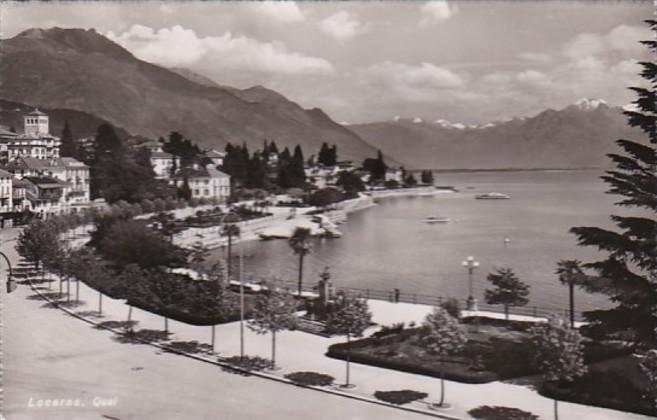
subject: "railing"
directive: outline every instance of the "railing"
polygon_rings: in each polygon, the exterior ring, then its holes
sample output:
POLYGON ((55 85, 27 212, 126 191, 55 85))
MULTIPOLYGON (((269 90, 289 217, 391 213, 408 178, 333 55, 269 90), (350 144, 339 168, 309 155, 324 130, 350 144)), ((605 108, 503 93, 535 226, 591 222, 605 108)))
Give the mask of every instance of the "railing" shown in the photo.
MULTIPOLYGON (((368 299, 378 300, 392 302, 407 303, 434 306, 440 305, 448 300, 453 298, 425 294, 391 290, 386 290, 350 287, 334 287, 334 291, 342 291, 351 295, 356 295, 368 299)), ((515 315, 544 318, 549 316, 556 315, 568 320, 569 316, 569 308, 551 308, 533 305, 529 305, 521 307, 509 307, 509 315, 515 315)), ((504 310, 503 305, 491 305, 484 302, 478 302, 478 310, 503 314, 504 310)), ((298 286, 297 281, 285 280, 278 281, 292 290, 296 292, 298 286)), ((314 286, 305 284, 301 287, 303 292, 317 292, 314 286)), ((460 308, 465 309, 467 300, 465 299, 457 299, 460 308)), ((584 321, 583 315, 579 312, 575 312, 575 321, 584 321)))

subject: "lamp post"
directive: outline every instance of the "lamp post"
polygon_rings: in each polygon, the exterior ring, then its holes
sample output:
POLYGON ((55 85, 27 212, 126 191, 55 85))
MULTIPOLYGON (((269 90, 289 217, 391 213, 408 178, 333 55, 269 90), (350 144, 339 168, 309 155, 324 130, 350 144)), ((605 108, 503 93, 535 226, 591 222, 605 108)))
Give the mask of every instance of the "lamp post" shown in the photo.
POLYGON ((475 260, 473 256, 469 256, 462 262, 462 266, 468 270, 469 286, 469 294, 466 305, 467 310, 474 311, 478 310, 477 301, 474 297, 473 284, 473 280, 474 270, 479 266, 479 262, 475 260))
MULTIPOLYGON (((239 245, 239 283, 240 317, 240 359, 244 359, 244 321, 245 315, 244 306, 244 293, 243 270, 243 247, 241 239, 239 245)), ((234 233, 233 228, 236 224, 241 222, 241 219, 239 215, 233 212, 229 212, 220 219, 220 224, 224 226, 227 217, 232 216, 233 221, 228 221, 229 242, 230 240, 230 236, 234 233)), ((228 277, 229 283, 232 271, 230 267, 231 262, 229 258, 228 263, 229 272, 228 277)), ((214 342, 215 334, 213 325, 212 340, 212 347, 214 350, 214 342)), ((238 236, 241 236, 241 228, 238 232, 238 236)))
POLYGON ((12 275, 12 268, 11 263, 9 259, 4 253, 0 252, 0 256, 2 256, 6 262, 8 266, 9 275, 8 276, 6 284, 6 289, 7 293, 11 293, 15 290, 17 286, 15 281, 13 280, 12 275))

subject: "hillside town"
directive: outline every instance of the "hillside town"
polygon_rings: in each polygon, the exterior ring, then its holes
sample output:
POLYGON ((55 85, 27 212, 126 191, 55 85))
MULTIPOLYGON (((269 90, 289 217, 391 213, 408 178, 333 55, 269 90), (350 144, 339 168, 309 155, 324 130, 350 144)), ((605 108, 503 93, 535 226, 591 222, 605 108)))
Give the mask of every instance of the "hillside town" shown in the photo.
MULTIPOLYGON (((89 165, 73 156, 85 156, 93 159, 96 139, 92 137, 75 139, 73 150, 62 153, 62 139, 50 133, 50 120, 47 114, 37 108, 23 116, 22 134, 0 126, 0 179, 2 183, 0 213, 2 227, 23 220, 30 214, 43 219, 56 215, 75 213, 92 208, 105 208, 108 203, 105 197, 92 191, 92 176, 89 165)), ((300 158, 302 170, 301 178, 281 181, 280 175, 287 179, 288 175, 281 175, 282 161, 291 159, 288 149, 279 152, 274 142, 269 145, 265 142, 264 151, 255 153, 253 158, 263 162, 263 173, 269 182, 256 181, 256 187, 265 187, 273 193, 271 186, 298 187, 311 191, 334 189, 353 194, 366 189, 395 188, 418 185, 418 181, 402 167, 387 167, 380 156, 376 159, 366 159, 362 166, 357 166, 351 161, 338 161, 336 148, 323 144, 317 159, 313 156, 306 160, 300 158)), ((221 204, 236 201, 234 194, 250 184, 239 176, 244 168, 233 168, 240 173, 231 182, 231 175, 220 170, 232 170, 225 162, 227 152, 213 149, 202 151, 189 143, 191 149, 197 148, 198 154, 193 158, 183 159, 184 151, 179 155, 165 151, 167 144, 162 137, 159 141, 138 139, 131 145, 134 150, 147 156, 155 180, 176 189, 178 198, 221 204)), ((421 181, 425 185, 433 184, 432 173, 423 171, 421 181)), ((72 136, 70 127, 66 124, 67 137, 72 136)), ((228 152, 240 146, 228 146, 228 152)), ((297 155, 303 152, 298 148, 297 155)))

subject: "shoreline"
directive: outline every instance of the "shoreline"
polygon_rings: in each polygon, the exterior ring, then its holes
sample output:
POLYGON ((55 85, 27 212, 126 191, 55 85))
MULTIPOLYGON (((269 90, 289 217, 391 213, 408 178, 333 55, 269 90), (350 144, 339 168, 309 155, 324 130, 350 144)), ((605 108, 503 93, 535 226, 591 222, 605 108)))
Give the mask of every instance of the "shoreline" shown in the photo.
MULTIPOLYGON (((233 238, 233 244, 245 241, 261 240, 260 234, 266 233, 270 236, 284 236, 297 227, 303 227, 310 228, 314 236, 320 234, 323 228, 311 220, 312 216, 306 214, 318 208, 314 207, 303 208, 303 212, 290 219, 289 218, 291 208, 285 207, 273 207, 274 214, 263 218, 250 220, 239 224, 243 234, 242 238, 233 238)), ((358 197, 337 203, 335 210, 329 210, 324 213, 332 223, 340 223, 348 218, 349 214, 376 206, 376 200, 393 197, 430 196, 454 192, 450 190, 440 189, 430 186, 405 189, 397 189, 361 192, 358 197)), ((201 242, 207 249, 212 250, 227 246, 227 238, 221 235, 221 230, 218 225, 204 228, 189 228, 173 237, 178 246, 191 247, 196 243, 201 242)))

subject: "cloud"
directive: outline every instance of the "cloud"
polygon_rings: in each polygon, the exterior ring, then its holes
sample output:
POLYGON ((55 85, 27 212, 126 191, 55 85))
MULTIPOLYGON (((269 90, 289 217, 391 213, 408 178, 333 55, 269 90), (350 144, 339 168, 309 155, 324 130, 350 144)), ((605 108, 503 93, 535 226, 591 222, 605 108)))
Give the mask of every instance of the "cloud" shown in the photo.
POLYGON ((540 85, 545 83, 550 79, 545 73, 531 69, 520 72, 516 76, 516 80, 521 83, 533 85, 540 85))
POLYGON ((109 38, 123 46, 142 59, 169 67, 190 66, 204 60, 210 60, 216 69, 245 70, 259 72, 294 74, 331 74, 334 70, 330 62, 322 58, 308 56, 298 53, 288 51, 284 44, 275 42, 263 42, 243 36, 234 36, 230 31, 221 36, 198 37, 194 30, 184 28, 178 25, 168 28, 163 28, 156 31, 149 27, 140 25, 134 25, 128 30, 118 35, 110 31, 106 34, 109 38))
POLYGON ((254 1, 249 4, 252 10, 259 14, 264 15, 280 23, 291 23, 300 22, 305 20, 305 16, 295 1, 254 1))
POLYGON ((563 49, 564 55, 571 58, 578 58, 584 56, 609 56, 621 54, 638 55, 643 53, 647 50, 638 41, 652 38, 651 32, 647 27, 637 26, 619 25, 607 33, 603 34, 584 33, 579 35, 565 45, 563 49))
POLYGON ((457 6, 453 5, 451 7, 446 0, 433 0, 425 3, 420 9, 424 16, 420 24, 427 25, 433 23, 441 22, 448 19, 454 15, 458 10, 457 6))
POLYGON ((322 20, 319 24, 320 29, 327 34, 340 41, 348 39, 360 34, 366 32, 366 29, 362 23, 355 17, 346 11, 341 10, 322 20))
POLYGON ((149 27, 136 24, 126 31, 117 36, 111 30, 105 35, 110 39, 128 49, 139 58, 166 66, 187 66, 199 61, 207 51, 206 47, 193 30, 176 25, 170 28, 163 28, 156 31, 149 27))
POLYGON ((448 69, 424 61, 418 67, 402 63, 385 62, 369 66, 361 77, 388 90, 394 91, 406 100, 417 101, 428 101, 434 99, 442 91, 464 87, 466 82, 464 78, 448 69))
POLYGON ((548 54, 540 53, 529 52, 525 52, 518 55, 520 59, 540 64, 547 63, 548 63, 552 60, 550 56, 548 54))

